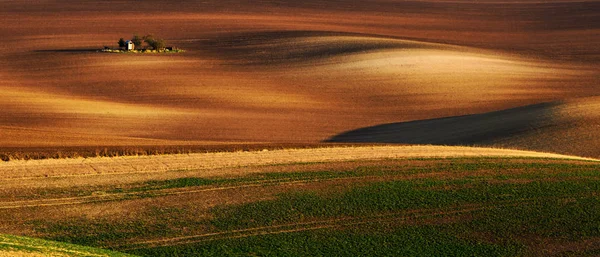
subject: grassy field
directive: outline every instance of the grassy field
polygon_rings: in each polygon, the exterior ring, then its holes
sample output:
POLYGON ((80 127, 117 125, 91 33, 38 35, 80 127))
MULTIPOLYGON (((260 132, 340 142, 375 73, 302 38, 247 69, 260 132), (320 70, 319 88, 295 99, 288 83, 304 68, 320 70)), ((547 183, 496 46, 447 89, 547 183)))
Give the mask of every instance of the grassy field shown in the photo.
POLYGON ((135 255, 126 254, 112 251, 89 247, 80 246, 71 244, 50 241, 32 238, 7 235, 0 234, 0 256, 7 257, 18 257, 22 256, 37 257, 45 256, 64 257, 132 257, 135 255))
POLYGON ((6 233, 30 236, 144 256, 305 256, 309 255, 344 256, 370 255, 421 256, 535 256, 564 255, 593 256, 600 253, 600 171, 600 165, 597 161, 518 157, 484 157, 415 158, 393 158, 259 164, 230 167, 216 167, 217 174, 206 169, 162 171, 163 176, 148 176, 142 179, 124 180, 117 177, 109 183, 102 182, 103 176, 86 177, 87 183, 60 183, 71 178, 52 177, 26 178, 2 181, 4 190, 0 192, 0 216, 9 218, 0 220, 0 230, 6 233))

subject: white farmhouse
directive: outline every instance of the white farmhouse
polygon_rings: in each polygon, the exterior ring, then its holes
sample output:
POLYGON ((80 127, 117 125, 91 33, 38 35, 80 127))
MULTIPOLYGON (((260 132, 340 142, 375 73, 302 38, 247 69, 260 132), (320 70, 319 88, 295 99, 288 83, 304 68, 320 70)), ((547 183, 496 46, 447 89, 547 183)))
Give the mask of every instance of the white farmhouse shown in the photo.
POLYGON ((135 49, 135 44, 130 40, 129 40, 125 42, 126 44, 126 50, 130 51, 135 49))

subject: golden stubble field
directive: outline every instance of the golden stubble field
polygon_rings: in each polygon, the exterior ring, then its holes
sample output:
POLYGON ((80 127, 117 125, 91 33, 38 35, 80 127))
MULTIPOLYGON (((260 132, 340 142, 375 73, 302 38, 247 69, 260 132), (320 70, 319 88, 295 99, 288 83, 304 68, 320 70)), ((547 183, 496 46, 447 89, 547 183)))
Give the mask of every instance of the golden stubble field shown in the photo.
POLYGON ((379 160, 405 158, 428 158, 497 157, 546 158, 576 160, 596 160, 587 158, 549 153, 493 148, 464 147, 456 146, 357 146, 353 147, 334 147, 299 149, 292 149, 205 153, 165 155, 151 156, 136 156, 56 159, 17 161, 2 163, 0 170, 4 182, 19 181, 19 187, 26 181, 46 178, 50 179, 79 178, 87 184, 92 184, 87 178, 108 177, 123 182, 139 175, 145 179, 149 176, 162 175, 169 171, 201 171, 201 176, 205 177, 239 175, 248 174, 230 174, 222 169, 229 168, 302 163, 319 163, 368 160, 379 160))
MULTIPOLYGON (((316 143, 350 130, 382 124, 489 112, 538 103, 593 96, 600 92, 598 63, 600 50, 596 43, 600 40, 599 4, 594 1, 479 1, 475 2, 439 1, 304 1, 300 3, 285 0, 242 3, 235 1, 185 1, 174 4, 152 1, 137 2, 47 1, 32 3, 21 1, 1 1, 0 6, 0 40, 6 47, 0 54, 0 110, 0 147, 216 144, 240 142, 253 143, 316 143), (119 37, 129 37, 134 33, 152 33, 187 51, 181 54, 163 55, 106 54, 93 51, 104 46, 115 46, 119 37)), ((594 130, 598 123, 594 110, 585 107, 565 112, 551 112, 553 125, 576 135, 556 142, 573 141, 574 149, 556 148, 557 143, 546 141, 533 149, 598 157, 598 140, 579 137, 570 122, 572 115, 586 121, 585 131, 594 130)), ((530 129, 523 135, 495 140, 503 145, 526 149, 531 145, 530 129)), ((568 134, 556 128, 550 133, 538 133, 542 138, 568 134)), ((597 98, 588 98, 586 106, 596 106, 597 98)))

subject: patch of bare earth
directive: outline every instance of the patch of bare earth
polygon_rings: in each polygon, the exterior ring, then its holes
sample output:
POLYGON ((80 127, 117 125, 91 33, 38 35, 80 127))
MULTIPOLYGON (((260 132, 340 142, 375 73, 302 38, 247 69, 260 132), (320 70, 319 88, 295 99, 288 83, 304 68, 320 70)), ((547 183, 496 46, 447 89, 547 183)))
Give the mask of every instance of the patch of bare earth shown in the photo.
POLYGON ((345 131, 379 124, 480 113, 533 104, 599 94, 598 81, 598 3, 591 1, 400 1, 302 1, 254 1, 250 3, 211 0, 200 3, 188 1, 176 7, 154 1, 123 1, 109 5, 96 1, 76 4, 72 1, 29 3, 21 1, 0 2, 1 43, 11 46, 11 51, 0 52, 0 89, 5 97, 0 100, 0 145, 20 147, 55 146, 137 145, 240 142, 318 142, 345 131), (117 38, 131 36, 132 31, 151 32, 188 52, 175 55, 128 55, 96 53, 105 45, 115 47, 117 38))

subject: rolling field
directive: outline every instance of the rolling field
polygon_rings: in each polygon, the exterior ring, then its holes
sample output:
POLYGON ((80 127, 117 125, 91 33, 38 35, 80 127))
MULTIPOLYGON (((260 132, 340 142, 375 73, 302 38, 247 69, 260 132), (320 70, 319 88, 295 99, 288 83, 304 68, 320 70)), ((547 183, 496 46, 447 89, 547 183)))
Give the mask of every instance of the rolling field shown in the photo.
MULTIPOLYGON (((10 48, 0 53, 0 90, 4 96, 0 101, 0 147, 26 148, 49 147, 195 145, 287 143, 312 144, 327 140, 348 131, 385 124, 482 114, 545 103, 550 105, 560 103, 568 110, 574 102, 586 102, 570 111, 558 112, 553 107, 540 118, 536 112, 518 114, 518 120, 548 119, 548 129, 535 130, 536 136, 530 136, 530 130, 516 130, 514 138, 504 137, 491 143, 487 137, 477 141, 465 129, 439 128, 432 137, 445 137, 445 131, 453 130, 453 144, 496 146, 599 157, 597 137, 573 136, 569 134, 598 129, 596 111, 599 76, 600 4, 596 1, 479 1, 475 2, 432 0, 398 1, 371 0, 358 3, 350 1, 254 1, 250 4, 233 1, 181 1, 175 5, 150 0, 142 3, 127 1, 46 1, 33 3, 11 0, 0 2, 0 41, 10 48), (95 52, 105 46, 115 47, 117 38, 152 33, 187 51, 180 54, 163 55, 107 54, 95 52), (570 124, 571 119, 585 120, 585 128, 570 124), (536 142, 541 137, 547 145, 536 142)), ((495 129, 495 122, 467 119, 483 131, 495 129)), ((397 137, 384 142, 398 142, 397 137)))
MULTIPOLYGON (((142 256, 211 256, 260 255, 291 256, 322 255, 388 255, 435 256, 445 255, 502 256, 597 255, 600 250, 600 214, 598 161, 574 157, 511 150, 459 147, 415 146, 288 149, 286 150, 133 157, 24 161, 1 163, 0 216, 0 230, 7 234, 22 235, 111 250, 142 256), (88 175, 77 163, 88 165, 94 172, 88 175), (142 171, 135 167, 144 162, 150 167, 142 171), (51 168, 56 174, 36 173, 51 168), (127 166, 130 172, 118 171, 127 166)), ((11 253, 11 237, 0 237, 0 254, 11 253)))
POLYGON ((597 97, 588 97, 573 100, 539 104, 488 113, 386 124, 345 132, 330 138, 328 142, 428 144, 449 145, 475 144, 473 145, 535 150, 547 152, 558 152, 586 156, 600 156, 600 141, 596 140, 596 135, 600 127, 598 120, 600 111, 597 97), (585 142, 585 145, 578 145, 574 142, 585 142))
POLYGON ((268 0, 142 1, 120 0, 0 0, 0 256, 497 256, 600 256, 600 66, 600 0, 361 0, 268 0), (166 40, 168 46, 184 50, 170 53, 112 53, 99 51, 105 47, 116 49, 118 40, 150 34, 166 40))

